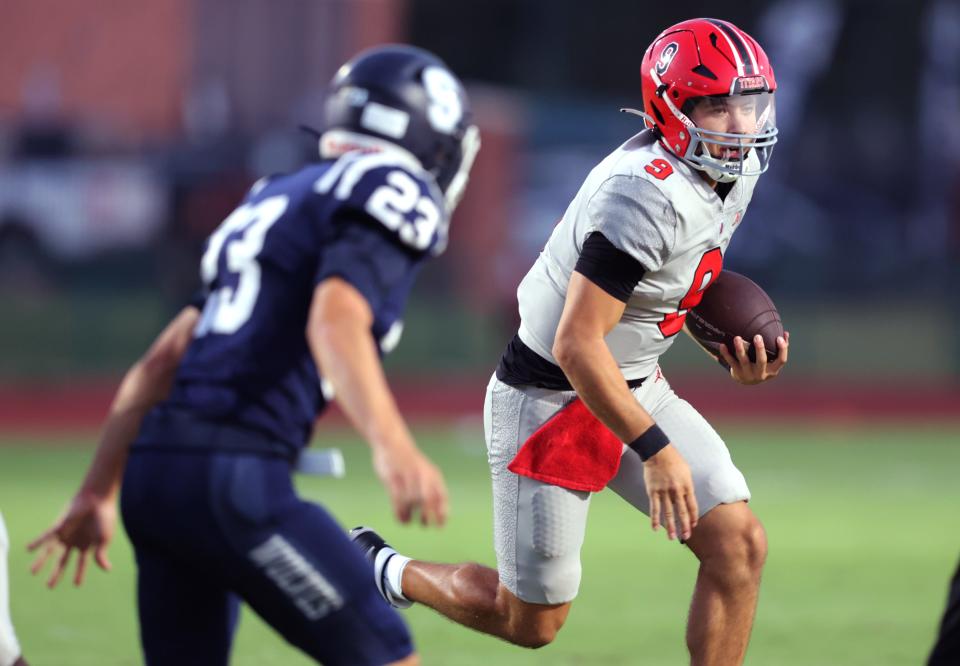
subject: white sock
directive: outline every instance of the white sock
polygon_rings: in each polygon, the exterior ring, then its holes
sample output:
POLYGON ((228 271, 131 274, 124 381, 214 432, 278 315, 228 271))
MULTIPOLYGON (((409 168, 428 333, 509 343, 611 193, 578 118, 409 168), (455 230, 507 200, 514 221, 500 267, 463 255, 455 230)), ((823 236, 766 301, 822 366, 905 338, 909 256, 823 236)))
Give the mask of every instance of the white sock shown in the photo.
POLYGON ((385 578, 391 592, 405 599, 402 590, 402 577, 403 571, 411 559, 396 552, 388 561, 385 568, 385 578))
POLYGON ((8 537, 2 515, 0 513, 0 666, 10 666, 20 655, 20 649, 10 617, 8 593, 7 555, 9 544, 8 537))

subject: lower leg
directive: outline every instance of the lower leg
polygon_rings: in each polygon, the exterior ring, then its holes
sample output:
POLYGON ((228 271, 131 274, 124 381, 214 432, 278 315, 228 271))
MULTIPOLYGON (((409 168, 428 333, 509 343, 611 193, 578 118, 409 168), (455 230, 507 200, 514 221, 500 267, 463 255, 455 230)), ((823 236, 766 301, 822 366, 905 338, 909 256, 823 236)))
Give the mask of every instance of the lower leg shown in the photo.
POLYGON ((445 564, 415 561, 411 561, 403 571, 402 592, 409 599, 428 606, 456 622, 478 630, 499 635, 495 627, 503 622, 497 602, 499 583, 497 571, 474 563, 460 564, 445 564))
POLYGON ((691 655, 691 666, 723 666, 741 664, 744 659, 754 617, 758 594, 759 580, 755 582, 744 577, 737 583, 723 575, 712 572, 701 566, 691 604, 687 632, 687 642, 691 655))
POLYGON ((687 642, 693 666, 725 666, 741 664, 744 659, 757 605, 761 572, 766 553, 766 544, 763 528, 744 503, 719 506, 706 515, 696 529, 688 544, 701 562, 690 611, 687 634, 687 642))
POLYGON ((457 564, 446 564, 412 561, 403 569, 402 590, 404 597, 428 606, 450 619, 462 625, 524 647, 538 647, 550 643, 563 624, 569 611, 570 603, 550 605, 530 604, 522 601, 500 584, 497 570, 475 563, 457 564))

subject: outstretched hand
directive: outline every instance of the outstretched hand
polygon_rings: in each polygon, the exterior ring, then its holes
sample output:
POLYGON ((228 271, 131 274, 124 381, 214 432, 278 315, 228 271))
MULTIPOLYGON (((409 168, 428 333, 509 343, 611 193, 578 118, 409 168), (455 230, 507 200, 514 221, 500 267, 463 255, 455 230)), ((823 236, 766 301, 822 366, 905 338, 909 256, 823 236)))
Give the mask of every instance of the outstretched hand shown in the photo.
POLYGON ((87 492, 81 492, 76 495, 63 515, 47 530, 27 546, 29 551, 39 551, 30 569, 34 575, 40 572, 51 557, 57 555, 58 559, 47 582, 48 587, 54 588, 68 567, 71 554, 75 549, 79 556, 73 581, 78 586, 82 584, 91 550, 98 567, 109 572, 111 565, 106 552, 115 532, 117 514, 116 503, 113 498, 102 498, 87 492))
POLYGON ((768 362, 766 349, 762 336, 756 335, 753 341, 755 352, 756 362, 751 362, 748 355, 747 344, 740 336, 735 337, 733 343, 733 352, 727 349, 726 344, 720 344, 719 351, 724 361, 730 368, 731 377, 739 383, 746 385, 753 385, 775 378, 786 364, 788 359, 790 332, 785 332, 783 336, 777 338, 778 354, 776 359, 768 362))
POLYGON ((414 446, 393 449, 376 448, 373 458, 374 469, 390 496, 397 519, 402 523, 408 523, 418 510, 421 524, 442 526, 446 519, 448 507, 448 496, 442 473, 427 457, 414 446))

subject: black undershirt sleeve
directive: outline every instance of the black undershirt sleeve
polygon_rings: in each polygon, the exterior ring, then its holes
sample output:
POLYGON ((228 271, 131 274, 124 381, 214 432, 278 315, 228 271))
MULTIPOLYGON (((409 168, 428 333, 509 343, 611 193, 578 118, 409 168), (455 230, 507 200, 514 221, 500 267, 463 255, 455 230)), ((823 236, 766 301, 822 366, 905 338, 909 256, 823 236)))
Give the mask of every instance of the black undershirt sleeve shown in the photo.
POLYGON ((632 256, 614 246, 601 232, 593 231, 586 239, 576 265, 575 270, 612 296, 625 303, 646 272, 643 266, 632 256))

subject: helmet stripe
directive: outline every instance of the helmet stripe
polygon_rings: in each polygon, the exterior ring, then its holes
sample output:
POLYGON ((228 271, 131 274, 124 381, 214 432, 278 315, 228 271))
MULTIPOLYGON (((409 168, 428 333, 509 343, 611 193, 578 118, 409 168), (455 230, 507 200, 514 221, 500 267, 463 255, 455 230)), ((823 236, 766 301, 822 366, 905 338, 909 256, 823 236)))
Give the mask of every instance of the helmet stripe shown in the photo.
POLYGON ((751 75, 756 73, 753 59, 743 40, 734 29, 724 22, 713 19, 706 19, 712 24, 719 28, 724 37, 728 43, 735 58, 739 76, 751 75))
POLYGON ((756 54, 756 46, 751 37, 738 28, 734 28, 746 46, 749 55, 752 62, 753 74, 759 74, 760 70, 756 54))

